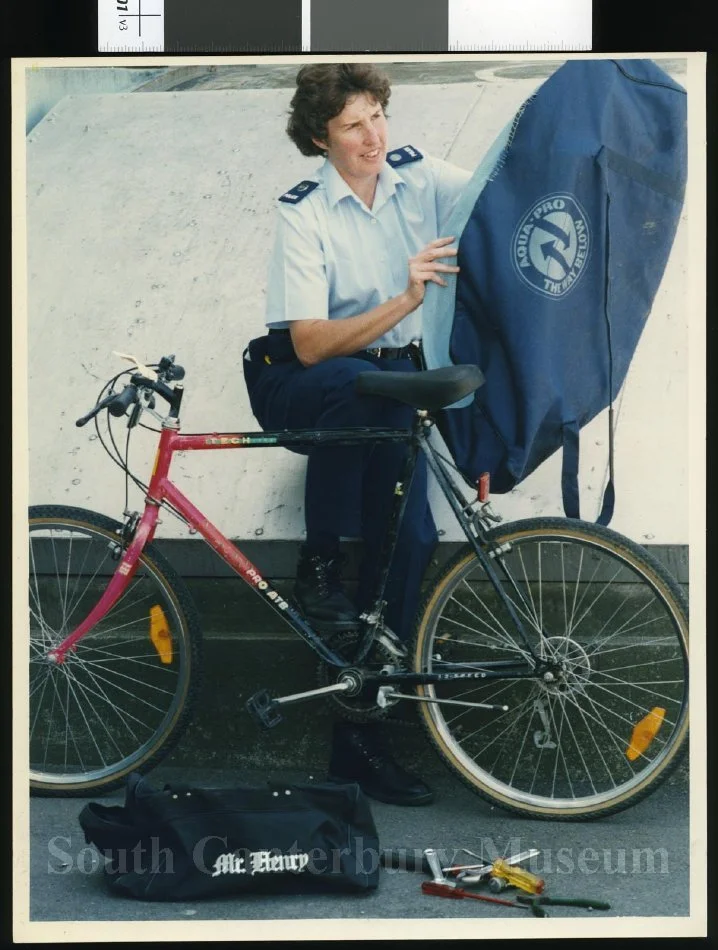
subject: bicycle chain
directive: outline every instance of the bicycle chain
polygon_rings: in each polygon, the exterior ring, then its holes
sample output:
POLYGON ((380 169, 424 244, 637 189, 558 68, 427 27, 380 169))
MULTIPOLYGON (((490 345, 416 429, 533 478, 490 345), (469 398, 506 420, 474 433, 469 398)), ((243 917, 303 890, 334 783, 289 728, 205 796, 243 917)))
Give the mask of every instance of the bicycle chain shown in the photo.
MULTIPOLYGON (((388 725, 420 725, 389 716, 390 708, 382 708, 376 705, 374 689, 370 700, 362 699, 361 695, 357 697, 346 697, 342 694, 333 694, 326 698, 328 702, 339 709, 344 717, 355 722, 367 722, 380 720, 388 725)), ((353 648, 358 644, 360 637, 359 631, 348 631, 336 634, 326 639, 327 646, 341 655, 351 657, 353 648)), ((396 659, 390 651, 380 643, 375 642, 361 664, 377 666, 392 665, 396 664, 396 659)), ((321 688, 336 682, 337 674, 336 668, 321 662, 317 670, 317 678, 321 688)))

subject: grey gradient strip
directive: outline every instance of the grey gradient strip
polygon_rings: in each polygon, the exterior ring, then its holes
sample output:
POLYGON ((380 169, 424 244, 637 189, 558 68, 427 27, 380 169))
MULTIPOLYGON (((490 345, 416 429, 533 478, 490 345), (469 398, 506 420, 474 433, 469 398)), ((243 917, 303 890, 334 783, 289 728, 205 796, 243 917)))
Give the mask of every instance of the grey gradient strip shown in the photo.
POLYGON ((378 52, 446 52, 448 48, 448 0, 311 0, 311 52, 361 53, 365 51, 378 52))
POLYGON ((164 50, 170 53, 277 53, 299 53, 302 48, 302 0, 265 0, 258 2, 247 0, 164 0, 165 12, 165 27, 164 50))

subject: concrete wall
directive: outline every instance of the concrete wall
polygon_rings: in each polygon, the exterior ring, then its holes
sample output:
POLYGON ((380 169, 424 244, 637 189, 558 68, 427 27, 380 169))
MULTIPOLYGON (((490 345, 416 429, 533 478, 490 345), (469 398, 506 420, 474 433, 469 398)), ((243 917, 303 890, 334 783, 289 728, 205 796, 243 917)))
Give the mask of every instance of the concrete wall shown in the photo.
POLYGON ((30 132, 45 115, 63 98, 68 95, 108 93, 129 91, 155 79, 167 71, 166 67, 139 68, 93 67, 44 68, 39 67, 28 70, 26 74, 26 131, 30 132))
MULTIPOLYGON (((78 504, 118 516, 124 504, 124 477, 105 457, 91 426, 77 430, 73 421, 91 407, 102 383, 123 366, 111 351, 130 352, 149 362, 171 351, 187 368, 184 431, 256 430, 242 379, 241 354, 247 339, 262 331, 266 273, 276 198, 314 168, 317 160, 302 158, 283 133, 291 90, 269 88, 65 96, 34 129, 27 139, 30 501, 78 504)), ((660 544, 687 544, 688 373, 687 230, 684 214, 662 286, 617 407, 616 460, 617 507, 613 527, 641 542, 660 544)), ((303 532, 302 497, 304 459, 283 450, 253 449, 177 457, 172 473, 204 513, 234 538, 299 540, 303 532)), ((504 124, 544 77, 521 66, 481 72, 475 82, 394 86, 391 107, 391 144, 411 144, 472 169, 504 124)), ((552 458, 510 495, 497 497, 494 505, 507 519, 560 512, 560 459, 552 458)), ((607 421, 603 414, 584 430, 581 481, 585 517, 595 517, 607 467, 607 421)), ((129 462, 138 475, 148 477, 155 437, 136 429, 129 462)), ((460 538, 440 497, 432 493, 437 519, 445 541, 460 538)), ((166 515, 160 532, 171 539, 187 536, 183 526, 166 515)), ((132 488, 131 507, 141 507, 142 494, 132 488)), ((672 65, 681 82, 681 62, 672 65)))

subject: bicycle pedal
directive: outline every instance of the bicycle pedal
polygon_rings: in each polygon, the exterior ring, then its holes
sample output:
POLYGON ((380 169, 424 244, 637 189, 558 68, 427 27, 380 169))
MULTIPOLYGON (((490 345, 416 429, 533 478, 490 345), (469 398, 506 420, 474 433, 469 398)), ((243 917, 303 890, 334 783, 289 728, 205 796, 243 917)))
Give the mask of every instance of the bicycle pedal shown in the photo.
POLYGON ((246 702, 245 706, 248 711, 255 719, 260 724, 265 728, 269 729, 279 724, 283 718, 277 707, 275 700, 270 695, 267 689, 263 689, 252 695, 246 702))

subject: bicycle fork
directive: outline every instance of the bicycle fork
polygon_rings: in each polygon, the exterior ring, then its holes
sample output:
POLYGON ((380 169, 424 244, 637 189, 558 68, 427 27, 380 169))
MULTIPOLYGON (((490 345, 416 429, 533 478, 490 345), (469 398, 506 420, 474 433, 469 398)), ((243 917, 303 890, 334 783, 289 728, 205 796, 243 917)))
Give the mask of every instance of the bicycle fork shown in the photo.
MULTIPOLYGON (((48 652, 47 659, 50 663, 63 664, 68 652, 74 649, 75 644, 85 636, 112 608, 126 591, 137 570, 141 554, 146 544, 151 541, 156 529, 159 513, 159 505, 147 504, 145 511, 137 526, 131 541, 121 556, 118 566, 100 598, 86 617, 62 642, 48 652)), ((118 537, 117 543, 120 547, 123 541, 118 537)))

